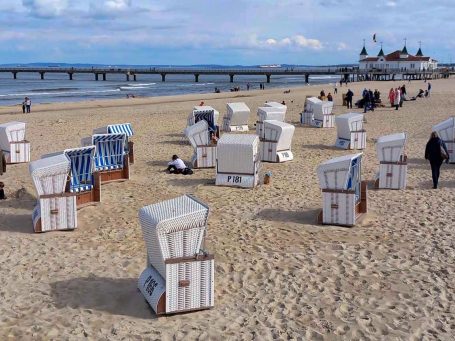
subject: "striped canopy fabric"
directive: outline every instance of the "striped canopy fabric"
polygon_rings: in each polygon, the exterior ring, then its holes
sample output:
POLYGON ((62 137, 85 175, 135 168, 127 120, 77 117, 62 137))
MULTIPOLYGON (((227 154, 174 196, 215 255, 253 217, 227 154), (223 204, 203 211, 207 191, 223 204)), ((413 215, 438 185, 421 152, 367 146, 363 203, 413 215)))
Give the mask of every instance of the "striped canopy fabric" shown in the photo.
POLYGON ((70 149, 65 150, 64 152, 71 162, 70 192, 78 192, 89 191, 93 189, 94 183, 93 173, 94 169, 95 145, 92 146, 70 149))
POLYGON ((130 137, 134 135, 134 132, 131 123, 126 123, 122 124, 116 124, 108 125, 108 130, 107 132, 111 134, 118 134, 122 133, 126 135, 128 137, 130 137))
POLYGON ((214 114, 213 109, 212 111, 204 112, 195 112, 194 115, 194 123, 196 123, 202 120, 205 120, 208 124, 210 133, 211 132, 216 132, 216 128, 214 114))
POLYGON ((92 136, 92 144, 96 147, 95 158, 95 169, 100 171, 105 170, 122 169, 124 160, 124 152, 126 137, 126 135, 122 133, 123 134, 96 134, 92 136))

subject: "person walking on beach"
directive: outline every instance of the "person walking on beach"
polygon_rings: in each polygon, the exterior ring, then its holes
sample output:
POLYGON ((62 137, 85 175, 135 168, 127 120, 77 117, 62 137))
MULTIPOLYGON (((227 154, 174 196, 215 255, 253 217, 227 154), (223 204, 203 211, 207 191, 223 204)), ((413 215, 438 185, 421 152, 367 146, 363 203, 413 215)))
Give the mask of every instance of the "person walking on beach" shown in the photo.
POLYGON ((31 99, 27 97, 25 97, 25 102, 26 112, 29 113, 31 112, 31 99))
POLYGON ((432 132, 429 140, 426 145, 425 153, 425 157, 430 163, 432 174, 433 185, 433 189, 436 189, 438 186, 438 182, 440 174, 440 167, 445 159, 447 164, 449 161, 449 154, 446 146, 443 140, 439 138, 438 133, 436 132, 432 132))
POLYGON ((427 88, 428 92, 428 96, 429 98, 431 94, 431 90, 432 86, 430 82, 428 82, 428 90, 427 88))
POLYGON ((352 110, 352 102, 354 94, 349 88, 347 93, 346 94, 346 98, 347 106, 348 110, 350 107, 352 110))
POLYGON ((392 108, 393 106, 394 108, 394 101, 395 93, 393 88, 391 88, 389 92, 389 96, 388 97, 392 108))
POLYGON ((338 92, 337 88, 338 84, 336 83, 335 82, 334 89, 334 94, 337 94, 337 90, 338 92))
POLYGON ((27 100, 24 99, 23 103, 22 101, 22 113, 25 113, 26 112, 26 108, 25 101, 27 100))
POLYGON ((394 91, 394 100, 395 110, 398 110, 400 104, 401 98, 401 94, 399 88, 396 88, 394 91))

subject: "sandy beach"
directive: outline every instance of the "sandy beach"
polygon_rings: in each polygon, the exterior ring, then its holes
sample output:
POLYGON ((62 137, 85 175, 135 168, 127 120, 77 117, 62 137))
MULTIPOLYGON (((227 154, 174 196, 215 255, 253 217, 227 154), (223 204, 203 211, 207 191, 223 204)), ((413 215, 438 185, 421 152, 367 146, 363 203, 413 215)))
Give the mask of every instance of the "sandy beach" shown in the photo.
MULTIPOLYGON (((23 115, 18 107, 0 107, 0 123, 16 120, 26 122, 33 161, 45 154, 79 146, 82 137, 89 136, 94 128, 113 123, 131 122, 135 130, 135 160, 129 181, 102 185, 102 204, 78 210, 78 228, 72 232, 33 233, 31 215, 37 197, 26 163, 10 166, 0 180, 5 182, 8 200, 0 201, 0 339, 107 340, 191 340, 196 339, 263 340, 268 339, 425 340, 429 339, 452 340, 455 334, 455 178, 454 165, 442 165, 440 189, 432 190, 430 165, 424 159, 424 149, 433 125, 455 114, 455 80, 432 80, 433 90, 430 98, 405 103, 398 112, 387 106, 366 114, 367 147, 364 151, 363 180, 370 180, 368 195, 369 212, 354 228, 316 225, 316 216, 323 205, 315 168, 326 159, 350 153, 334 148, 336 129, 305 128, 298 123, 306 95, 318 95, 321 88, 333 93, 333 86, 325 85, 292 89, 288 95, 282 89, 229 93, 34 105, 31 114, 23 115), (137 216, 140 207, 190 192, 211 206, 206 246, 215 256, 215 308, 207 311, 157 318, 137 290, 137 278, 145 266, 145 247, 137 216), (202 100, 224 114, 226 102, 244 102, 251 108, 250 129, 254 129, 257 106, 272 100, 288 104, 286 121, 296 126, 292 148, 295 157, 292 162, 281 164, 263 163, 261 173, 272 171, 272 183, 250 190, 214 186, 215 169, 196 170, 192 176, 169 175, 162 171, 173 153, 189 161, 193 149, 185 142, 182 134, 189 111, 202 100), (372 181, 379 165, 376 157, 375 142, 379 136, 403 131, 408 132, 408 188, 402 191, 372 190, 372 181)), ((363 88, 378 89, 386 103, 389 89, 403 84, 398 82, 368 82, 349 84, 358 99, 363 88)), ((349 111, 341 105, 341 94, 348 89, 343 86, 334 97, 336 115, 349 111)), ((428 85, 421 80, 406 84, 408 94, 413 95, 428 85)))

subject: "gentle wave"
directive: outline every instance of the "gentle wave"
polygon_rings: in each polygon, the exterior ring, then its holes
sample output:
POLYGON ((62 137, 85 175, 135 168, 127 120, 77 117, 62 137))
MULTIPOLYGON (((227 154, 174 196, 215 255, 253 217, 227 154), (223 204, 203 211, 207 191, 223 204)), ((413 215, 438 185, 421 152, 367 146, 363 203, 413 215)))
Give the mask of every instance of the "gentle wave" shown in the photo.
POLYGON ((133 83, 131 84, 127 84, 128 87, 148 87, 154 85, 156 85, 156 83, 133 83))
POLYGON ((27 96, 48 95, 69 95, 82 94, 99 93, 118 92, 121 90, 119 89, 111 89, 107 90, 103 90, 83 91, 77 91, 57 92, 51 92, 31 93, 25 93, 5 94, 0 94, 0 97, 18 97, 27 96))
POLYGON ((146 86, 134 86, 136 87, 130 86, 122 86, 118 88, 121 90, 131 90, 146 89, 150 89, 150 87, 146 86))
POLYGON ((77 90, 80 88, 74 87, 61 87, 59 88, 41 88, 29 90, 30 91, 34 93, 37 92, 54 92, 54 91, 58 92, 64 90, 68 91, 69 90, 77 90))

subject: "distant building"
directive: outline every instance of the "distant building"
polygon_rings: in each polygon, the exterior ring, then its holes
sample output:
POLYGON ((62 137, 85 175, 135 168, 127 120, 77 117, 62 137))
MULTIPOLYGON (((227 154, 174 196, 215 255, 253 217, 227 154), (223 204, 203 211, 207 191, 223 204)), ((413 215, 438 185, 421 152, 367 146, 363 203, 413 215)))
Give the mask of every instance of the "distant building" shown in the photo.
POLYGON ((384 53, 382 47, 377 56, 373 57, 369 56, 364 45, 360 54, 359 65, 359 70, 370 70, 374 69, 385 70, 392 69, 404 71, 420 71, 437 69, 438 65, 437 60, 431 58, 423 55, 421 48, 420 47, 416 55, 412 55, 408 53, 406 45, 401 51, 397 50, 386 55, 384 53))

